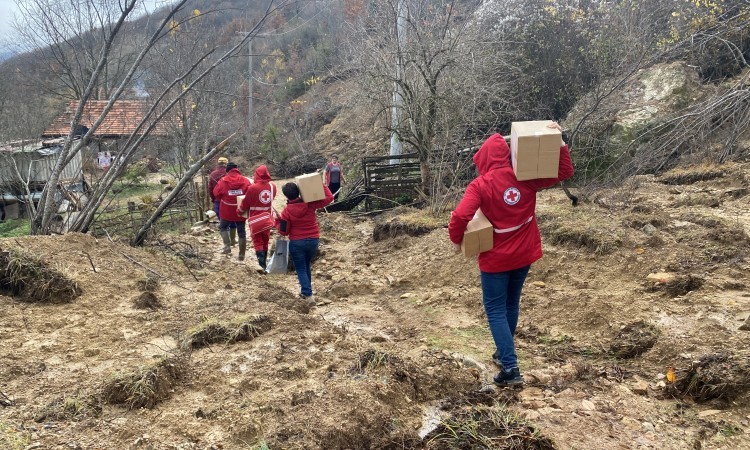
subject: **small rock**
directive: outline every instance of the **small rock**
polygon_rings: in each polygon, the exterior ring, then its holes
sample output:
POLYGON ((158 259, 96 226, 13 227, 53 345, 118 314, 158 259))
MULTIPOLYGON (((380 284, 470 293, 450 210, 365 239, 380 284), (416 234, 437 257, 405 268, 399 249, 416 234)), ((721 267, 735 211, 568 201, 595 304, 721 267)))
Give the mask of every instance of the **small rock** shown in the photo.
POLYGON ((594 403, 589 400, 582 400, 581 405, 581 409, 585 411, 595 411, 596 407, 594 403))
POLYGON ((523 414, 526 419, 532 421, 538 420, 541 416, 541 415, 538 411, 532 410, 525 410, 523 414))
POLYGON ((655 432, 655 427, 652 423, 648 422, 643 422, 641 425, 643 430, 646 432, 651 432, 651 433, 655 432))
POLYGON ((677 276, 673 273, 663 272, 659 272, 655 273, 650 273, 646 278, 647 280, 661 283, 665 283, 675 278, 677 276))
POLYGON ((661 380, 663 381, 660 381, 656 384, 657 388, 662 389, 663 389, 667 386, 666 385, 665 381, 661 380))
POLYGON ((648 235, 650 235, 654 234, 657 230, 658 229, 651 224, 646 224, 642 229, 642 231, 648 235))
POLYGON ((550 383, 552 379, 551 375, 548 374, 540 370, 531 370, 524 373, 524 377, 533 377, 538 383, 546 385, 550 383))
POLYGON ((475 368, 481 371, 486 371, 486 366, 472 358, 467 356, 463 356, 461 360, 462 364, 466 367, 473 368, 475 368))
POLYGON ((750 318, 749 318, 745 320, 745 321, 739 328, 739 330, 746 331, 750 331, 750 318))
POLYGON ((401 299, 407 299, 412 297, 415 295, 412 293, 405 293, 400 296, 401 299))
POLYGON ((639 380, 632 386, 632 391, 640 395, 648 395, 649 383, 643 380, 639 380))
POLYGON ((531 284, 536 287, 542 288, 546 286, 546 283, 545 283, 541 281, 535 281, 531 283, 531 284))
POLYGON ((698 416, 702 418, 707 417, 714 415, 719 414, 723 412, 722 410, 705 410, 698 413, 698 416))

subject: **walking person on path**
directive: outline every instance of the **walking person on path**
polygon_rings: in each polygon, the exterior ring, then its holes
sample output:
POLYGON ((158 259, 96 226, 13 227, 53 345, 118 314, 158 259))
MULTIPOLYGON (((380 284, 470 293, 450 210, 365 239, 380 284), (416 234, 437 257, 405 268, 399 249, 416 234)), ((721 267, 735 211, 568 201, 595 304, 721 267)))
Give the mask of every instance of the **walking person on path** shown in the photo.
POLYGON ((229 228, 231 224, 235 225, 239 239, 239 250, 238 259, 242 261, 245 257, 246 247, 246 239, 245 218, 239 215, 237 197, 246 194, 250 187, 250 181, 240 173, 236 164, 231 162, 226 165, 227 172, 225 176, 220 179, 213 191, 214 198, 219 202, 220 222, 219 229, 224 245, 222 254, 231 254, 231 245, 229 228))
POLYGON ((329 187, 334 196, 334 201, 337 201, 341 185, 346 182, 343 172, 342 166, 337 155, 332 155, 331 160, 326 166, 324 170, 325 179, 324 181, 324 185, 329 187))
MULTIPOLYGON (((220 203, 215 197, 213 192, 220 179, 226 175, 227 170, 226 167, 229 160, 225 157, 219 157, 215 168, 209 173, 208 188, 209 196, 213 204, 213 209, 216 214, 217 219, 221 220, 220 209, 220 203)), ((236 245, 236 226, 233 222, 230 226, 230 245, 232 246, 236 245)))
MULTIPOLYGON (((554 178, 517 181, 511 165, 509 148, 504 138, 499 134, 494 134, 487 139, 473 158, 479 173, 466 189, 464 196, 453 212, 448 227, 450 238, 458 253, 468 223, 479 208, 495 228, 493 249, 479 254, 478 258, 484 306, 496 349, 492 360, 501 367, 494 379, 495 384, 502 386, 523 384, 514 344, 514 336, 518 320, 521 291, 531 264, 542 257, 541 239, 535 215, 536 193, 572 176, 574 171, 568 148, 564 141, 561 143, 558 176, 554 178)), ((557 123, 551 123, 548 127, 562 130, 557 123)))
POLYGON ((272 183, 270 173, 265 165, 261 165, 255 171, 252 184, 248 190, 246 195, 239 207, 241 213, 248 212, 247 222, 249 227, 256 255, 260 266, 265 270, 271 230, 274 226, 275 220, 272 203, 277 193, 276 185, 272 183))
POLYGON ((324 186, 325 198, 314 202, 304 203, 300 197, 299 187, 291 181, 282 187, 282 191, 288 201, 286 208, 282 211, 278 226, 280 234, 284 236, 289 236, 289 254, 293 261, 301 289, 300 296, 313 306, 317 305, 313 296, 311 272, 312 261, 318 250, 320 234, 316 214, 316 210, 324 207, 333 202, 334 197, 328 187, 324 186))

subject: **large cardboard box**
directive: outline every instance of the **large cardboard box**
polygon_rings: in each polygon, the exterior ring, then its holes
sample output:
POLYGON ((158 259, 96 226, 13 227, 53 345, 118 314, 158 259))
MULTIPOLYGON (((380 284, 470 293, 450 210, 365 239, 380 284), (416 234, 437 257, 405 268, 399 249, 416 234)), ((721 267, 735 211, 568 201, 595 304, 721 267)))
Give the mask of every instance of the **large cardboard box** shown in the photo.
POLYGON ((526 122, 513 122, 511 128, 511 153, 513 169, 517 179, 521 181, 542 178, 556 178, 558 174, 559 154, 562 141, 561 131, 546 127, 553 121, 528 121, 526 122))
POLYGON ((300 190, 300 195, 305 203, 321 200, 325 198, 325 192, 324 194, 322 175, 316 171, 315 173, 307 174, 296 177, 295 180, 300 190))
POLYGON ((494 240, 494 228, 481 210, 477 210, 473 219, 467 225, 461 245, 462 253, 466 256, 474 256, 478 254, 492 249, 494 240))
POLYGON ((237 201, 237 205, 238 213, 239 216, 244 218, 248 218, 248 215, 249 211, 247 210, 243 212, 239 212, 240 206, 246 195, 240 195, 236 197, 237 201))

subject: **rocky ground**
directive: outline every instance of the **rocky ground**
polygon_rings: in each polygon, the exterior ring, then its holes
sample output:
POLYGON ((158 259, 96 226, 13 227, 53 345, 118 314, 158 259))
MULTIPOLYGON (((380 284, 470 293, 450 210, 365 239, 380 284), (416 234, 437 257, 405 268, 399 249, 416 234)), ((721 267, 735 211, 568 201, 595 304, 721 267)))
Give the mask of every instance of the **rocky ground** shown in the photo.
POLYGON ((750 228, 750 166, 684 168, 659 178, 642 177, 573 208, 558 189, 540 193, 538 216, 545 244, 545 257, 533 266, 523 295, 518 344, 521 367, 527 382, 523 390, 500 390, 493 388, 492 342, 482 309, 477 262, 453 254, 440 218, 415 227, 408 210, 372 220, 339 214, 321 215, 322 251, 312 270, 319 305, 311 310, 297 300, 295 276, 258 275, 251 260, 244 263, 220 255, 220 239, 211 228, 171 239, 168 247, 138 249, 80 234, 0 240, 1 250, 42 260, 48 269, 31 273, 26 290, 12 294, 7 271, 0 300, 0 447, 13 449, 130 448, 136 449, 387 448, 590 448, 727 449, 750 448, 750 275, 747 259, 750 228), (60 284, 46 282, 53 273, 72 281, 69 303, 32 301, 60 284), (402 223, 390 234, 372 232, 394 221, 402 223))

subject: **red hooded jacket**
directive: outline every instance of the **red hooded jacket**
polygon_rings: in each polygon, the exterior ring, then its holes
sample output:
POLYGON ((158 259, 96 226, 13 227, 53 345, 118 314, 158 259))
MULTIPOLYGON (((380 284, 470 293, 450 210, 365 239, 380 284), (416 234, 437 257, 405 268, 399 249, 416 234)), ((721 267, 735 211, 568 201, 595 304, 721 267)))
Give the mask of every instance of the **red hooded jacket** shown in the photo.
POLYGON ((531 264, 542 257, 541 239, 535 215, 536 192, 573 176, 574 171, 567 145, 561 146, 558 174, 558 178, 539 179, 523 181, 517 181, 510 162, 510 150, 504 138, 497 133, 488 138, 473 158, 480 175, 469 184, 462 199, 452 214, 448 229, 451 241, 460 245, 467 225, 479 207, 495 228, 493 249, 479 254, 478 259, 480 271, 494 273, 517 269, 531 264))
POLYGON ((265 165, 261 165, 255 171, 252 184, 247 191, 246 196, 240 206, 241 211, 248 211, 248 217, 247 222, 251 229, 251 234, 256 234, 267 230, 273 227, 275 222, 272 211, 272 203, 277 193, 276 185, 270 182, 271 178, 269 171, 265 165))
POLYGON ((238 215, 237 195, 245 195, 250 187, 250 181, 241 174, 238 169, 234 168, 227 172, 225 176, 219 180, 213 192, 215 199, 220 202, 219 213, 221 219, 229 221, 240 222, 244 222, 246 219, 238 215))
POLYGON ((290 240, 296 240, 320 237, 316 214, 316 209, 322 208, 333 202, 334 197, 328 187, 324 186, 325 199, 320 200, 308 203, 304 203, 300 197, 294 200, 288 201, 286 208, 282 211, 279 226, 279 233, 284 236, 288 235, 290 240))

